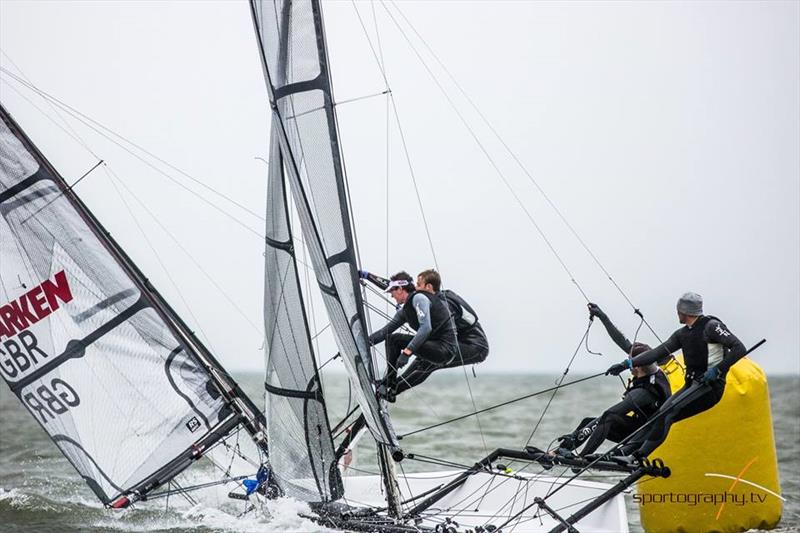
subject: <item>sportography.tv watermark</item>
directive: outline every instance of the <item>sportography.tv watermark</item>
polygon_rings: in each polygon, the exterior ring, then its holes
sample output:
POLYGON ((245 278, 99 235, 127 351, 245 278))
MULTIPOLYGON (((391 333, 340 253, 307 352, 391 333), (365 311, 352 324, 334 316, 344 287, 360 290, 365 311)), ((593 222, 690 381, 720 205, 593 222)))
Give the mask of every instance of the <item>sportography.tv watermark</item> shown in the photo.
POLYGON ((641 506, 657 504, 674 504, 692 506, 702 505, 719 505, 715 519, 719 520, 727 504, 738 506, 744 506, 750 504, 763 504, 770 495, 786 502, 785 498, 779 494, 765 487, 743 478, 745 474, 758 458, 754 457, 741 469, 737 476, 715 473, 704 473, 705 477, 711 477, 731 480, 732 482, 726 491, 720 492, 672 492, 641 494, 633 494, 633 500, 641 506), (740 484, 747 485, 756 489, 759 492, 739 493, 733 493, 734 488, 740 484))
POLYGON ((720 505, 725 503, 733 505, 742 506, 749 504, 760 504, 766 501, 768 494, 759 494, 751 491, 749 494, 741 493, 718 492, 712 493, 697 492, 695 493, 687 492, 683 493, 665 492, 667 493, 634 494, 633 498, 636 503, 642 506, 657 504, 681 504, 689 506, 696 506, 702 504, 720 505))

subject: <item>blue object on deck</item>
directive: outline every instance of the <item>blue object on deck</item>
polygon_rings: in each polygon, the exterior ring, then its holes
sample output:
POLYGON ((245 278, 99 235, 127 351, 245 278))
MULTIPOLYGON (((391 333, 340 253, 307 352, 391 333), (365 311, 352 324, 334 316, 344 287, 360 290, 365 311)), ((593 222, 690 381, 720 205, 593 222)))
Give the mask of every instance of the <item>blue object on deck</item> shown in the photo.
POLYGON ((270 472, 267 467, 262 465, 259 469, 256 475, 256 479, 244 479, 242 482, 246 490, 248 496, 259 489, 260 487, 264 486, 269 482, 270 472))

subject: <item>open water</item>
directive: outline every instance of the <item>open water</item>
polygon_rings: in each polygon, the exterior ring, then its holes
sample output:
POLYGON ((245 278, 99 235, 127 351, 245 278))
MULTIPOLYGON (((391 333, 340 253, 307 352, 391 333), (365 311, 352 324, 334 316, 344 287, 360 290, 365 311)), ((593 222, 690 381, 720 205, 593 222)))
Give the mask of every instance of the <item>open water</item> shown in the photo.
MULTIPOLYGON (((73 531, 96 531, 117 532, 140 531, 180 532, 199 531, 278 531, 290 533, 326 531, 297 515, 303 505, 286 499, 270 507, 271 516, 250 513, 241 517, 242 504, 218 495, 198 496, 194 505, 174 496, 167 507, 163 500, 143 503, 132 509, 113 511, 104 509, 73 469, 5 385, 0 385, 0 532, 73 531)), ((480 408, 552 386, 558 376, 526 375, 492 375, 481 373, 479 366, 477 378, 458 369, 442 372, 392 406, 393 419, 399 434, 472 411, 473 403, 480 408)), ((403 443, 405 449, 429 456, 445 458, 458 463, 470 464, 496 447, 518 447, 525 443, 551 396, 546 394, 480 416, 480 430, 474 418, 408 437, 403 443)), ((776 377, 769 378, 773 423, 779 461, 782 494, 787 499, 778 532, 800 531, 800 377, 776 377)), ((599 413, 619 397, 622 387, 618 380, 602 377, 560 391, 555 397, 531 442, 544 447, 556 436, 571 430, 581 417, 599 413)), ((326 378, 326 392, 330 398, 331 418, 346 407, 348 389, 342 376, 326 378)), ((261 373, 236 376, 255 400, 260 398, 261 373)), ((355 466, 371 471, 372 452, 365 439, 357 451, 355 466)), ((631 530, 640 531, 637 509, 627 495, 631 530)), ((438 469, 431 465, 406 461, 402 464, 406 472, 438 469)))

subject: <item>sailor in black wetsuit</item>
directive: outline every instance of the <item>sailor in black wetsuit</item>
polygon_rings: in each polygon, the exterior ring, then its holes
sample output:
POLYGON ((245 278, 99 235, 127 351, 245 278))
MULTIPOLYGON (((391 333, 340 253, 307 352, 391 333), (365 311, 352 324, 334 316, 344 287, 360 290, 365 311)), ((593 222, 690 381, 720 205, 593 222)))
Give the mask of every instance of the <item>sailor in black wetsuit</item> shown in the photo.
MULTIPOLYGON (((451 368, 464 365, 480 363, 485 360, 489 352, 488 340, 476 313, 469 303, 456 293, 449 289, 441 290, 441 276, 436 270, 430 269, 420 273, 417 278, 416 290, 442 296, 446 302, 456 326, 458 347, 457 356, 449 363, 445 365, 432 364, 418 357, 400 377, 397 388, 394 392, 398 394, 421 383, 427 379, 433 371, 443 368, 451 368)), ((364 271, 359 271, 360 276, 385 290, 391 281, 371 273, 364 271)))
POLYGON ((703 315, 701 295, 686 292, 677 302, 678 321, 685 326, 675 332, 661 345, 610 367, 606 374, 618 375, 626 369, 645 366, 656 362, 665 363, 675 351, 682 350, 686 369, 685 385, 661 406, 654 416, 650 427, 621 448, 621 453, 633 459, 642 459, 651 454, 666 438, 672 424, 710 409, 720 401, 724 392, 727 370, 746 354, 746 348, 717 317, 703 315))
POLYGON ((381 391, 388 401, 393 401, 398 392, 397 371, 407 364, 412 355, 425 364, 440 368, 452 362, 457 356, 458 352, 455 325, 442 295, 416 290, 412 277, 404 271, 390 277, 390 282, 386 290, 398 304, 398 310, 394 317, 381 329, 371 334, 369 339, 372 344, 377 344, 386 340, 387 373, 381 391), (393 332, 406 323, 416 332, 415 336, 393 332))
MULTIPOLYGON (((599 418, 584 418, 574 431, 559 438, 560 453, 573 450, 585 443, 580 455, 585 456, 593 454, 606 439, 616 442, 621 441, 643 425, 646 421, 671 395, 670 382, 655 362, 649 365, 634 368, 632 378, 629 382, 621 401, 607 409, 599 418)), ((595 317, 600 319, 612 339, 630 358, 651 349, 648 345, 641 343, 631 343, 615 326, 604 312, 596 305, 591 302, 588 306, 591 320, 595 317)))
POLYGON ((425 381, 435 370, 479 363, 485 360, 489 351, 488 341, 475 312, 471 306, 455 292, 447 289, 441 290, 441 277, 436 270, 430 269, 422 272, 417 276, 416 288, 418 292, 426 292, 443 298, 455 323, 457 335, 457 355, 451 362, 440 366, 429 362, 423 359, 417 358, 401 376, 395 393, 399 394, 425 381))

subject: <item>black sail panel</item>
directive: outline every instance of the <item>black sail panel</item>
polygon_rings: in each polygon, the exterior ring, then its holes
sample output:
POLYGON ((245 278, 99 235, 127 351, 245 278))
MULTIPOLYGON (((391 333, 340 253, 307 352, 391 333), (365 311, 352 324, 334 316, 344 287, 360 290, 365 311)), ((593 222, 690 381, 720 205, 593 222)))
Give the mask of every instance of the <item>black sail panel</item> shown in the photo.
POLYGON ((397 447, 397 441, 386 412, 382 411, 375 397, 370 355, 362 297, 359 289, 353 237, 337 134, 324 32, 319 2, 314 0, 261 2, 253 0, 251 4, 269 91, 284 163, 305 240, 338 347, 350 377, 355 395, 374 438, 386 446, 397 447))
POLYGON ((191 462, 194 447, 220 438, 219 429, 234 426, 236 421, 214 385, 205 365, 158 310, 151 295, 141 281, 132 277, 66 184, 23 133, 4 108, 0 107, 0 348, 0 372, 10 388, 105 504, 132 491, 142 492, 168 480, 191 462))

